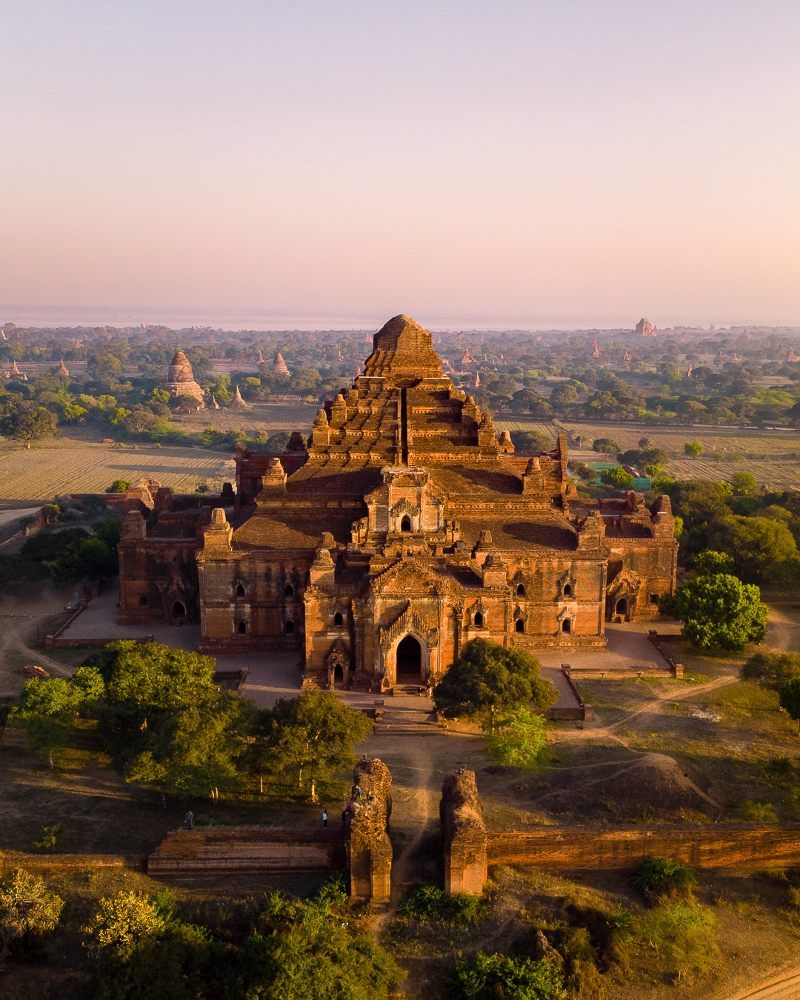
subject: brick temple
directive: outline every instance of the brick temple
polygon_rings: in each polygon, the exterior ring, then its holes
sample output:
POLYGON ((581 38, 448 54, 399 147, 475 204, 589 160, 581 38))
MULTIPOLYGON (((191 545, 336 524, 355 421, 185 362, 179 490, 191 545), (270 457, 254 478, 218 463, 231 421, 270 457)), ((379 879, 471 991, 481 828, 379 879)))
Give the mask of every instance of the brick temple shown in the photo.
POLYGON ((236 446, 236 486, 227 483, 219 497, 180 496, 153 484, 131 497, 120 544, 121 584, 120 621, 127 624, 200 622, 202 649, 211 652, 254 651, 283 646, 296 648, 307 678, 325 686, 363 686, 378 690, 405 684, 435 684, 468 641, 480 637, 519 647, 604 647, 605 621, 641 619, 656 615, 659 595, 674 591, 677 548, 669 499, 663 495, 650 506, 634 491, 619 499, 580 499, 567 473, 567 441, 560 435, 553 450, 536 456, 517 457, 508 432, 497 433, 491 416, 446 376, 430 334, 406 316, 395 316, 373 337, 373 349, 355 383, 318 411, 309 439, 294 434, 284 455, 271 457, 236 446))

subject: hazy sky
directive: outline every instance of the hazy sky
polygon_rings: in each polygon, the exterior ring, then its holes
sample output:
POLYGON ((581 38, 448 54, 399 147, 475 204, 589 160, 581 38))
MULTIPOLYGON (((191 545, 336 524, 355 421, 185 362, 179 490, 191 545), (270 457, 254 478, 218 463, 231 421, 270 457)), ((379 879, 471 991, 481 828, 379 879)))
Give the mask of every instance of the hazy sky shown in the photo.
POLYGON ((632 325, 643 314, 664 327, 676 322, 800 322, 800 4, 795 0, 617 2, 424 0, 399 2, 195 0, 0 0, 0 321, 35 315, 113 319, 276 317, 370 325, 403 310, 427 325, 632 325))

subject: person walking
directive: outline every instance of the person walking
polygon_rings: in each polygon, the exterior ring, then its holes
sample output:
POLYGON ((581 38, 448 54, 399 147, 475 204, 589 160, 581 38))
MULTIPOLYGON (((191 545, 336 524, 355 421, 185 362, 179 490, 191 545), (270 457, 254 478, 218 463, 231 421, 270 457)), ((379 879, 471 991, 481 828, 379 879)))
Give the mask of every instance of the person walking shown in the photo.
POLYGON ((188 810, 185 815, 184 820, 184 827, 192 831, 194 823, 194 816, 192 811, 188 810))
POLYGON ((326 809, 323 809, 322 814, 322 823, 324 828, 327 828, 328 824, 328 814, 326 809))

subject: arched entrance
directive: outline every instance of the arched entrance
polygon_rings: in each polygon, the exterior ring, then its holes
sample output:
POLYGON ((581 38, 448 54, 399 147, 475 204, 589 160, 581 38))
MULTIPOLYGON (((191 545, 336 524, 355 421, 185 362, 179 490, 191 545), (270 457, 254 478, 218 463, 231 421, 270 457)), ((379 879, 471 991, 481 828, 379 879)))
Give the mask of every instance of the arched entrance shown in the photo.
POLYGON ((396 650, 396 678, 398 683, 420 683, 422 678, 422 648, 420 642, 412 635, 406 635, 399 643, 396 650))
POLYGON ((175 601, 172 606, 172 623, 175 625, 182 625, 186 623, 187 613, 184 603, 180 601, 175 601))
POLYGON ((616 601, 615 613, 623 617, 627 616, 628 610, 628 598, 622 597, 616 601))

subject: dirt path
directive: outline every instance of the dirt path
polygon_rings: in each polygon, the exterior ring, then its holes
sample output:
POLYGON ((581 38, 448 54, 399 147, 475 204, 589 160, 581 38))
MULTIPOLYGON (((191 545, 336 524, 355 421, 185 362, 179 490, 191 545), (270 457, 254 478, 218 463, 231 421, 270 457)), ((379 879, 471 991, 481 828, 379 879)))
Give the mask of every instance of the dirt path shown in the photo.
POLYGON ((795 651, 800 650, 800 622, 798 618, 798 609, 796 604, 779 605, 770 603, 770 613, 765 640, 766 644, 773 648, 786 651, 795 651))
POLYGON ((740 992, 728 1000, 796 1000, 800 995, 800 966, 789 970, 785 970, 777 976, 758 985, 740 992))
POLYGON ((434 806, 438 804, 438 799, 434 802, 433 764, 430 756, 411 743, 402 758, 407 762, 407 769, 403 772, 402 764, 393 763, 392 771, 404 781, 399 802, 397 796, 393 796, 393 808, 391 833, 396 833, 401 841, 400 849, 396 851, 393 863, 391 912, 396 909, 397 903, 408 886, 413 882, 414 856, 430 830, 434 820, 434 806))

